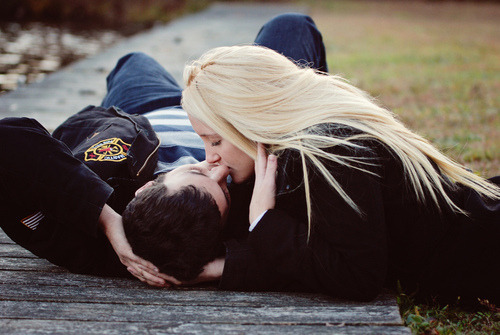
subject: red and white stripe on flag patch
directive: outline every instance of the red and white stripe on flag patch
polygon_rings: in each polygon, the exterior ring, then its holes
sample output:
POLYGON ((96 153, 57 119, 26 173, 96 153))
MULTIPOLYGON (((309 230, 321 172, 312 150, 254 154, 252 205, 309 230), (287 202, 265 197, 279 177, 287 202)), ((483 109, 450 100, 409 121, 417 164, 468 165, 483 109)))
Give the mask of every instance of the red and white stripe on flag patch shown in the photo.
POLYGON ((21 224, 22 222, 24 225, 32 230, 36 230, 39 224, 44 217, 43 213, 39 211, 40 212, 38 212, 27 217, 21 220, 21 224))

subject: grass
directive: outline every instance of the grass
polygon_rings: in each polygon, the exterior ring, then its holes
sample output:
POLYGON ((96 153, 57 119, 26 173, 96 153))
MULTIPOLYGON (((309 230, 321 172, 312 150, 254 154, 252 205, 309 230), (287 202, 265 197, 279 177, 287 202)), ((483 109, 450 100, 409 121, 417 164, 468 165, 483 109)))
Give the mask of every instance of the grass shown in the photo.
POLYGON ((323 34, 327 50, 330 72, 342 75, 377 98, 381 104, 395 112, 409 128, 423 135, 451 157, 484 176, 500 175, 500 68, 500 26, 497 20, 500 14, 500 4, 482 3, 464 3, 403 1, 341 1, 309 1, 312 15, 323 34))
MULTIPOLYGON (((311 15, 322 32, 327 50, 330 72, 340 74, 377 98, 380 103, 394 112, 410 128, 428 138, 439 148, 454 159, 484 176, 500 175, 500 56, 500 26, 497 21, 500 16, 500 4, 490 3, 411 1, 321 1, 303 0, 311 9, 311 15)), ((411 297, 400 293, 398 300, 403 321, 417 334, 500 334, 500 308, 486 305, 473 311, 462 310, 458 304, 445 306, 416 304, 411 297)))
POLYGON ((484 308, 473 311, 461 309, 458 304, 454 305, 439 306, 435 304, 429 305, 418 305, 414 303, 413 299, 401 293, 398 297, 398 303, 400 307, 401 315, 406 325, 410 327, 415 334, 479 334, 500 334, 500 309, 495 306, 488 306, 488 302, 483 302, 484 308))

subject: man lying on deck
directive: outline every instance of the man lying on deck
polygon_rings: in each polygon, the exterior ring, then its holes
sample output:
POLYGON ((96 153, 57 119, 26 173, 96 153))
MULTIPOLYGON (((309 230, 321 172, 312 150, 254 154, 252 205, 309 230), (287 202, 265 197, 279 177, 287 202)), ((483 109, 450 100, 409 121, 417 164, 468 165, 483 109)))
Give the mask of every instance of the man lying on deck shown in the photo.
MULTIPOLYGON (((142 281, 159 286, 166 285, 174 279, 186 282, 211 280, 211 274, 221 272, 223 266, 221 244, 220 234, 234 238, 246 237, 248 226, 244 221, 224 226, 230 203, 226 180, 229 173, 224 165, 212 166, 202 162, 205 158, 204 143, 194 132, 185 112, 180 107, 182 90, 173 77, 151 57, 141 53, 132 53, 121 58, 107 79, 107 94, 100 107, 90 106, 67 120, 50 135, 36 120, 24 118, 9 118, 0 121, 0 139, 5 145, 1 148, 0 179, 0 205, 4 213, 0 226, 14 241, 37 255, 74 272, 102 275, 128 275, 127 270, 142 281)), ((284 34, 295 36, 294 31, 314 31, 317 38, 322 38, 309 17, 291 14, 276 17, 264 25, 258 34, 255 43, 279 50, 284 34)), ((235 217, 247 217, 251 183, 243 183, 234 187, 235 217)))
POLYGON ((77 273, 115 276, 130 275, 127 271, 151 285, 163 285, 162 272, 186 281, 196 278, 202 271, 203 267, 221 252, 220 233, 229 208, 229 199, 226 181, 229 172, 225 166, 211 166, 203 162, 205 156, 202 142, 193 131, 185 113, 179 107, 181 90, 172 77, 153 59, 141 53, 133 53, 122 57, 107 79, 108 91, 101 108, 90 106, 68 119, 50 135, 36 120, 25 118, 7 118, 0 121, 0 139, 2 143, 0 169, 1 227, 10 238, 36 255, 77 273), (124 211, 124 226, 120 215, 124 211))

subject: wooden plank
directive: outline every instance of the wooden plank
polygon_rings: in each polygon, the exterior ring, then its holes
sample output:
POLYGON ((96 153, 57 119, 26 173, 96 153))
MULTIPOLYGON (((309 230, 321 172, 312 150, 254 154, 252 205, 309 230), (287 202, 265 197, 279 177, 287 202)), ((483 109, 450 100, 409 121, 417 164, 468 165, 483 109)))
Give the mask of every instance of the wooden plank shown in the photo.
POLYGON ((0 244, 13 244, 16 242, 13 242, 0 228, 0 244))
POLYGON ((111 322, 170 322, 221 323, 269 325, 320 325, 333 324, 360 325, 401 325, 400 312, 374 306, 347 306, 335 305, 315 307, 309 306, 305 307, 299 306, 276 307, 268 306, 248 307, 232 306, 229 302, 226 306, 196 305, 148 305, 124 304, 78 303, 15 301, 4 300, 0 302, 0 318, 15 319, 68 320, 111 322))
POLYGON ((32 258, 10 257, 2 257, 0 260, 0 270, 28 271, 43 272, 55 273, 53 272, 67 273, 68 271, 61 267, 52 264, 48 261, 44 259, 38 258, 32 258))
POLYGON ((141 322, 135 323, 101 322, 62 321, 46 320, 5 320, 2 324, 2 335, 33 333, 35 329, 37 334, 103 334, 110 335, 133 334, 198 334, 262 334, 266 335, 299 334, 307 335, 312 334, 383 334, 391 335, 404 334, 411 334, 409 328, 389 326, 348 326, 344 324, 316 325, 258 325, 236 324, 216 324, 168 322, 157 322, 151 323, 141 322))
POLYGON ((145 286, 140 288, 90 287, 84 288, 80 287, 52 286, 0 285, 0 300, 44 301, 59 302, 106 303, 173 305, 203 305, 222 306, 226 305, 258 307, 262 306, 279 307, 297 306, 306 307, 329 307, 334 304, 350 307, 368 306, 391 309, 397 309, 393 296, 388 294, 382 294, 374 301, 367 303, 337 300, 323 295, 313 294, 266 292, 247 292, 219 291, 214 288, 202 290, 195 288, 181 290, 177 289, 159 289, 145 286))
POLYGON ((34 258, 38 258, 38 257, 32 254, 32 253, 18 245, 16 244, 8 243, 6 244, 0 244, 0 257, 19 257, 34 258))
POLYGON ((30 286, 66 286, 89 287, 108 287, 131 288, 141 288, 147 286, 137 280, 122 278, 116 278, 102 277, 69 273, 53 273, 5 270, 0 272, 0 284, 8 284, 30 286))

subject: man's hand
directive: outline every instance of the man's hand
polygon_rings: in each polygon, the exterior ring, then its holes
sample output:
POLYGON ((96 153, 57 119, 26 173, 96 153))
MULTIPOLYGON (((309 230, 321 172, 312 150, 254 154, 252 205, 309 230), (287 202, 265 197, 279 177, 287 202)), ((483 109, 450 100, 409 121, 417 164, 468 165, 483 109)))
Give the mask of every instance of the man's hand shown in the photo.
POLYGON ((184 282, 178 280, 174 277, 160 273, 158 275, 160 276, 169 283, 179 286, 186 286, 198 284, 204 282, 208 282, 220 280, 222 276, 223 271, 225 262, 225 258, 217 258, 204 266, 203 270, 197 278, 193 280, 184 282))
POLYGON ((263 144, 259 143, 258 145, 257 158, 255 164, 255 182, 251 201, 250 205, 249 218, 250 223, 254 222, 260 215, 269 209, 273 209, 275 205, 276 183, 277 159, 276 155, 267 155, 263 144))
POLYGON ((106 204, 103 209, 99 218, 99 224, 103 231, 107 237, 120 260, 127 268, 129 272, 143 282, 153 286, 169 286, 161 276, 157 268, 151 263, 134 254, 130 245, 127 240, 125 235, 121 216, 106 204))

